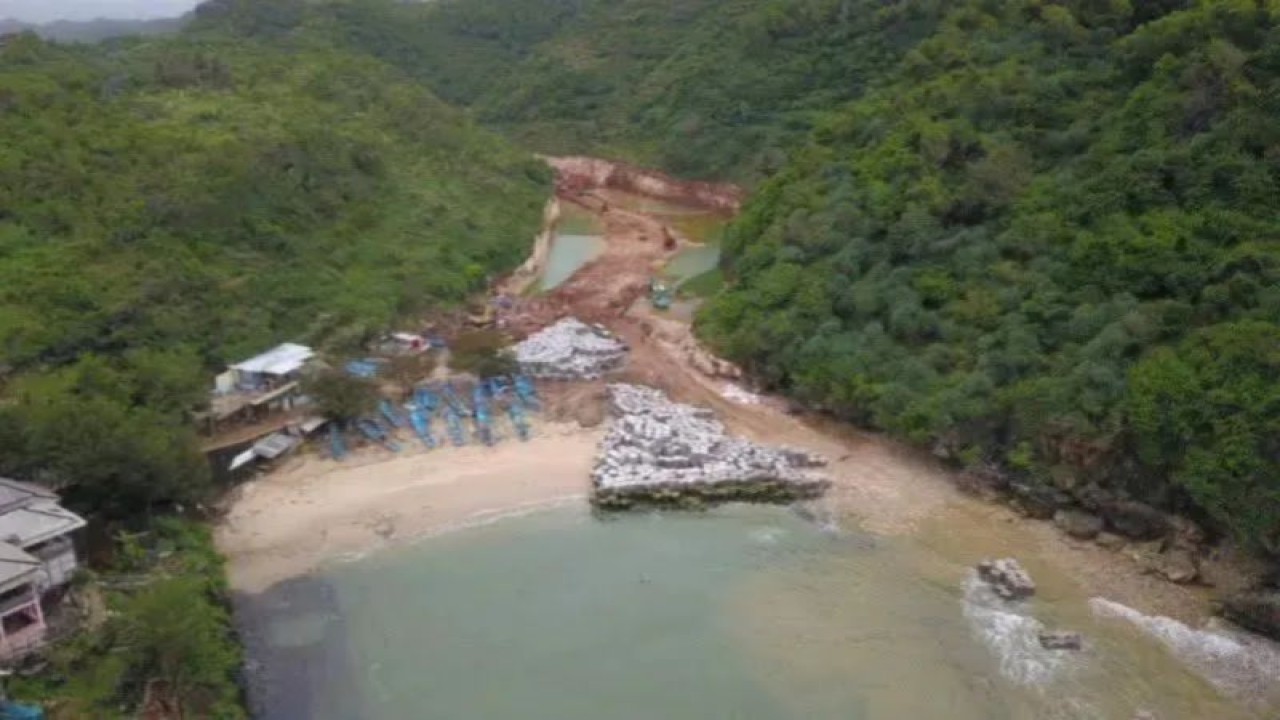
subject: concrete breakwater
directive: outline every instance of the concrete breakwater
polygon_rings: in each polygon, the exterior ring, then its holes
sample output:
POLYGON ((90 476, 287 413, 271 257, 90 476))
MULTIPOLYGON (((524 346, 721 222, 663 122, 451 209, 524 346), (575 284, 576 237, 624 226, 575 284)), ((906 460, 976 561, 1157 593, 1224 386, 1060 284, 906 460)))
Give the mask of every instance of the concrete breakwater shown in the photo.
POLYGON ((675 506, 692 507, 732 501, 782 503, 818 497, 831 483, 818 469, 827 463, 821 457, 799 450, 769 447, 729 435, 710 410, 674 402, 658 389, 635 385, 611 384, 608 389, 614 418, 600 448, 593 474, 593 503, 597 508, 615 510, 643 506, 675 506))

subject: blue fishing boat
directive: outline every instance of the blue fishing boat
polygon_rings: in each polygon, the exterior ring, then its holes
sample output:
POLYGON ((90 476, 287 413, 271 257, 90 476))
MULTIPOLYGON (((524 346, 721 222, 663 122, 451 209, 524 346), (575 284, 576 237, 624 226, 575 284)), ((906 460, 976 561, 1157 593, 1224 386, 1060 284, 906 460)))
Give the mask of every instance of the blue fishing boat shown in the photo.
POLYGON ((414 430, 417 435, 428 448, 432 449, 436 447, 436 442, 431 433, 429 415, 420 407, 414 407, 409 413, 410 420, 414 430))
POLYGON ((404 427, 404 421, 402 416, 395 409, 391 402, 386 399, 382 399, 379 404, 379 409, 385 419, 390 423, 392 427, 399 428, 404 427))
POLYGON ((332 421, 330 424, 330 433, 331 455, 333 459, 341 461, 347 456, 347 450, 344 437, 337 421, 332 421))

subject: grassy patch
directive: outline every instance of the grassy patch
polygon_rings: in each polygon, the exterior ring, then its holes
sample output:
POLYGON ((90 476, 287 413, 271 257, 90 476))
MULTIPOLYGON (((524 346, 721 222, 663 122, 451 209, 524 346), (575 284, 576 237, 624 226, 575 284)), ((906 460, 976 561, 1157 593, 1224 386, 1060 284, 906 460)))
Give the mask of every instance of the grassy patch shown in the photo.
POLYGON ((720 291, 724 284, 724 273, 719 267, 691 278, 679 287, 679 294, 687 296, 704 299, 711 297, 720 291))

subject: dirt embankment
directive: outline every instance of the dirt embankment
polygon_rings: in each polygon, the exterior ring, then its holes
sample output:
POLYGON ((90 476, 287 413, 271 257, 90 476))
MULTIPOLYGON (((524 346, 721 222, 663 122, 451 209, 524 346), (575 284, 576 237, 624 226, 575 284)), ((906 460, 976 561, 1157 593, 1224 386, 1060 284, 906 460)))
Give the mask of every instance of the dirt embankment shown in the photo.
MULTIPOLYGON (((733 185, 682 181, 661 173, 601 159, 581 157, 544 158, 556 173, 556 201, 572 203, 597 214, 604 231, 606 247, 601 255, 578 270, 552 292, 535 297, 523 297, 503 313, 502 326, 520 338, 571 314, 586 322, 601 323, 616 331, 637 330, 643 322, 627 315, 648 292, 651 278, 678 250, 683 242, 681 232, 647 213, 626 209, 606 201, 598 192, 611 190, 711 212, 730 214, 736 212, 744 198, 744 190, 733 185), (633 329, 616 326, 633 324, 633 329)), ((528 262, 498 287, 499 292, 513 297, 522 295, 544 264, 559 207, 558 205, 528 262)))
POLYGON ((557 193, 561 195, 575 195, 599 189, 617 190, 681 205, 686 205, 731 215, 737 213, 745 197, 745 190, 732 184, 681 180, 657 171, 640 168, 623 163, 596 158, 579 157, 549 157, 543 158, 557 173, 557 193))
POLYGON ((523 294, 534 284, 544 271, 548 260, 552 239, 561 217, 561 207, 558 197, 552 197, 547 203, 544 209, 541 229, 535 239, 532 251, 528 259, 504 281, 505 291, 513 295, 523 294))

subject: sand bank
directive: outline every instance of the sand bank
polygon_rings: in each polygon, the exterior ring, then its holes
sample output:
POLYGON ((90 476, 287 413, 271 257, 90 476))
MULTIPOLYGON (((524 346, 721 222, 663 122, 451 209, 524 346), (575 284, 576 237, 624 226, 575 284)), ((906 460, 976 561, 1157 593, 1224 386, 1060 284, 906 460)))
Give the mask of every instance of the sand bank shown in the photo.
POLYGON ((529 443, 506 441, 493 447, 469 446, 428 451, 410 450, 397 456, 380 449, 365 449, 342 463, 308 454, 291 460, 286 466, 240 487, 216 533, 218 547, 227 556, 229 581, 235 590, 258 592, 279 581, 310 572, 323 563, 478 521, 490 515, 570 499, 584 502, 593 456, 602 431, 580 429, 576 425, 543 423, 529 443))

